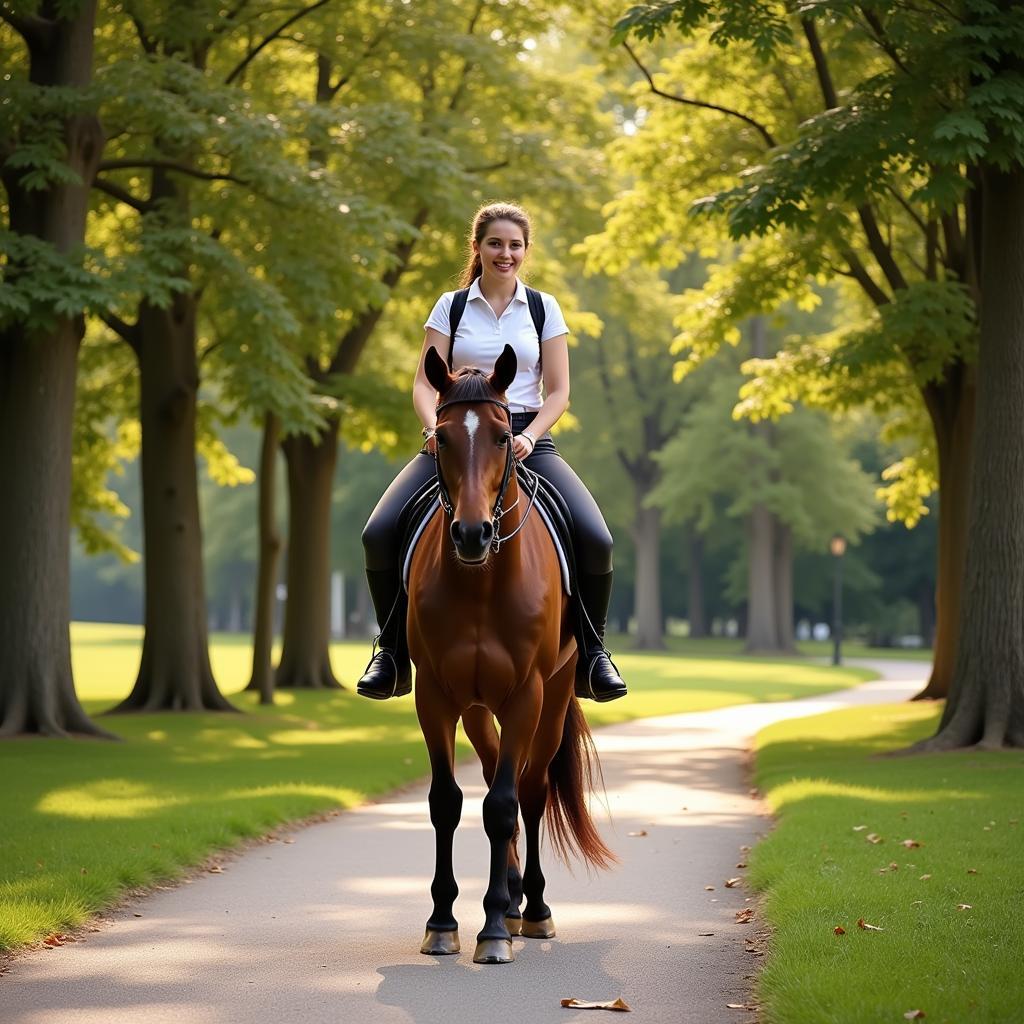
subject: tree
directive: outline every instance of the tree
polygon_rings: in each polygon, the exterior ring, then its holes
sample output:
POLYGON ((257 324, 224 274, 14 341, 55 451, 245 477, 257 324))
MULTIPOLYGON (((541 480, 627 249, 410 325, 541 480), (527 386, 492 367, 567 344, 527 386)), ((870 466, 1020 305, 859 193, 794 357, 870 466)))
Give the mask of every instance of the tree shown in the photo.
POLYGON ((704 367, 701 394, 686 417, 681 430, 655 455, 663 470, 661 482, 647 500, 659 504, 668 518, 678 521, 696 520, 699 529, 708 529, 725 499, 725 515, 745 523, 745 546, 737 560, 745 565, 748 652, 793 650, 793 567, 796 550, 825 550, 830 537, 838 532, 855 542, 860 534, 870 531, 876 513, 872 481, 836 442, 822 413, 798 408, 767 430, 754 429, 732 416, 740 374, 735 353, 724 351, 704 367))
POLYGON ((574 465, 588 480, 607 517, 623 524, 630 534, 635 554, 633 615, 636 623, 635 645, 640 649, 658 649, 664 647, 664 621, 661 589, 662 509, 646 500, 661 478, 661 468, 653 456, 674 434, 700 383, 675 384, 672 379, 673 358, 664 340, 670 334, 675 304, 666 283, 658 273, 640 267, 618 274, 614 281, 599 275, 579 285, 579 296, 601 323, 587 328, 593 336, 578 340, 572 353, 572 416, 581 423, 581 432, 560 434, 560 441, 574 465))
MULTIPOLYGON (((309 243, 303 259, 295 243, 266 246, 267 224, 285 209, 300 228, 315 223, 321 240, 338 245, 352 224, 363 225, 363 211, 329 179, 296 175, 288 137, 277 113, 246 98, 235 74, 289 25, 322 4, 293 10, 283 21, 279 7, 261 3, 231 17, 211 16, 220 8, 201 3, 171 11, 136 3, 130 11, 130 26, 116 13, 103 38, 115 60, 105 71, 107 117, 122 141, 102 166, 97 189, 114 200, 123 226, 115 278, 123 289, 120 303, 102 314, 105 324, 135 352, 139 371, 146 608, 142 662, 133 692, 116 710, 231 709, 218 691, 209 661, 196 462, 197 444, 212 464, 232 473, 233 462, 214 438, 214 418, 199 416, 200 367, 220 381, 217 392, 228 407, 255 400, 282 413, 296 429, 314 430, 320 422, 309 401, 307 383, 281 339, 298 330, 296 312, 273 282, 273 260, 283 248, 312 287, 325 277, 321 250, 309 243), (163 268, 167 279, 154 284, 152 268, 163 268), (148 191, 141 190, 140 172, 148 174, 148 191), (134 222, 123 215, 126 208, 139 216, 134 222)), ((275 110, 290 102, 286 91, 275 110)))
POLYGON ((83 311, 102 295, 84 246, 89 186, 103 153, 104 137, 91 87, 95 2, 47 2, 0 5, 0 49, 5 65, 19 70, 4 79, 5 102, 0 105, 0 177, 6 196, 7 223, 0 230, 0 409, 0 472, 8 490, 0 515, 0 737, 25 733, 107 735, 89 720, 74 694, 68 626, 69 586, 69 521, 76 358, 84 331, 83 311))
MULTIPOLYGON (((976 210, 964 201, 968 180, 940 154, 927 129, 916 153, 900 146, 928 117, 937 128, 955 88, 932 43, 932 13, 907 4, 816 3, 794 14, 767 4, 725 2, 700 5, 673 3, 634 8, 618 25, 630 62, 641 69, 644 90, 656 92, 673 110, 656 135, 682 123, 710 137, 680 154, 683 181, 691 179, 704 151, 717 155, 703 188, 713 194, 701 208, 719 213, 732 236, 757 236, 731 268, 724 266, 706 290, 696 350, 716 342, 744 317, 770 311, 783 299, 808 298, 813 277, 850 280, 870 307, 856 322, 826 340, 802 339, 800 350, 782 352, 783 399, 830 398, 838 407, 869 401, 901 408, 921 401, 930 419, 935 471, 941 484, 936 653, 929 694, 943 693, 953 669, 966 527, 966 482, 970 465, 977 272, 975 253, 976 210), (653 72, 625 36, 653 38, 677 29, 688 41, 653 72), (754 77, 763 84, 754 96, 743 84, 754 77), (701 61, 696 78, 685 72, 701 61), (685 92, 674 83, 693 83, 685 92)), ((638 201, 627 196, 612 219, 628 219, 638 201)), ((637 234, 678 227, 678 209, 666 225, 643 227, 637 234)), ((644 191, 661 186, 658 169, 644 191)))
POLYGON ((782 229, 807 234, 817 216, 830 226, 839 270, 852 276, 878 308, 878 331, 867 331, 841 362, 901 362, 910 372, 933 422, 941 489, 936 673, 951 673, 950 695, 939 731, 926 749, 944 749, 980 743, 986 746, 1019 745, 1024 739, 1024 623, 1017 612, 1024 557, 1023 525, 1005 509, 1018 507, 1021 384, 1008 355, 1020 341, 1022 297, 1015 278, 1004 276, 1020 257, 1019 203, 1024 136, 1024 89, 1020 79, 1024 9, 1009 0, 966 0, 957 10, 902 2, 814 4, 793 21, 783 10, 758 3, 670 4, 634 9, 621 26, 655 36, 674 22, 690 33, 717 19, 716 41, 727 47, 733 39, 768 63, 777 60, 799 35, 804 39, 825 108, 739 184, 720 193, 709 205, 725 214, 732 234, 770 236, 782 229), (844 88, 828 52, 854 55, 867 47, 874 59, 868 73, 844 88), (913 249, 882 229, 881 216, 895 204, 909 220, 913 249), (852 250, 843 223, 856 225, 873 267, 852 250), (986 401, 975 404, 975 374, 986 401), (960 565, 966 565, 964 590, 959 586, 960 565))

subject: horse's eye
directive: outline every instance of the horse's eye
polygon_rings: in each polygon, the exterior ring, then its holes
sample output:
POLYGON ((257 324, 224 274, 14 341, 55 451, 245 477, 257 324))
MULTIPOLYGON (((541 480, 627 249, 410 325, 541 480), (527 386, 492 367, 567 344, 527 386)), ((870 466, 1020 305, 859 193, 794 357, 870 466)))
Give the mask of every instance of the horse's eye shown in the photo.
POLYGON ((435 433, 435 439, 437 447, 441 448, 446 447, 447 443, 444 436, 439 433, 435 433))
POLYGON ((498 446, 503 448, 508 446, 509 439, 508 434, 503 434, 498 441, 498 446))

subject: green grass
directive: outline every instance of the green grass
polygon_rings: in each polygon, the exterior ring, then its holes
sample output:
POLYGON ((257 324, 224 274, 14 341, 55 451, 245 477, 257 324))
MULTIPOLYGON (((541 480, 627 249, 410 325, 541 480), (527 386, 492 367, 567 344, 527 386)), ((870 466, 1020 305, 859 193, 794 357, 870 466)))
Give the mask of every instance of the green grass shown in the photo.
MULTIPOLYGON (((357 803, 426 774, 427 760, 412 701, 369 702, 346 692, 280 694, 274 708, 258 708, 252 694, 240 694, 250 671, 250 650, 245 637, 215 637, 211 654, 220 685, 245 714, 137 714, 101 720, 126 742, 19 740, 0 745, 0 821, 0 948, 13 948, 78 924, 131 889, 175 877, 220 850, 294 820, 357 803)), ((685 712, 754 701, 781 700, 831 691, 864 679, 869 673, 774 660, 730 659, 692 647, 687 654, 622 654, 616 658, 630 685, 631 697, 607 706, 587 705, 588 718, 596 725, 637 717, 685 712)), ((140 636, 138 627, 76 624, 72 630, 77 689, 88 711, 96 716, 128 693, 138 665, 140 636)), ((362 670, 369 652, 366 643, 343 643, 331 648, 335 672, 350 685, 362 670)))
POLYGON ((905 704, 842 711, 780 723, 763 730, 757 738, 756 780, 780 818, 777 828, 753 850, 748 881, 766 893, 765 913, 774 933, 771 951, 759 984, 765 1024, 864 1024, 903 1020, 903 1014, 920 1008, 934 1024, 1017 1024, 1024 1019, 1024 924, 1020 910, 1024 891, 1021 850, 1024 839, 1024 756, 1020 752, 968 753, 891 758, 877 756, 935 732, 939 712, 932 706, 905 704), (884 930, 861 930, 859 918, 884 930), (914 849, 902 845, 908 838, 922 844, 914 849))

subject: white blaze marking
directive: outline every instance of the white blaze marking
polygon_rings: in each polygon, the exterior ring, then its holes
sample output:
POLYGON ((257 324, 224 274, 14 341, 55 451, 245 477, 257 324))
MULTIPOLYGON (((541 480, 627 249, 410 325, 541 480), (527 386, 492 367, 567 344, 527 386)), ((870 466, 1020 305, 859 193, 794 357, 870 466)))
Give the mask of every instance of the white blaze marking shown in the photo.
POLYGON ((466 413, 464 422, 470 442, 470 453, 469 458, 472 459, 475 434, 479 426, 479 416, 473 411, 469 409, 466 413))

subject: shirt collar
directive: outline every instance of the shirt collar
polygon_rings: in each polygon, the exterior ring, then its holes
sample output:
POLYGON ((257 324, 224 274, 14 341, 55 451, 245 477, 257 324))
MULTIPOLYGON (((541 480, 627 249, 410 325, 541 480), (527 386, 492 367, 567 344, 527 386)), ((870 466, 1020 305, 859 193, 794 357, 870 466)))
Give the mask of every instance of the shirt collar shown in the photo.
MULTIPOLYGON (((478 298, 485 299, 480 288, 480 278, 479 276, 470 284, 467 300, 468 301, 478 298)), ((517 278, 516 290, 512 301, 527 302, 526 286, 517 278)))

